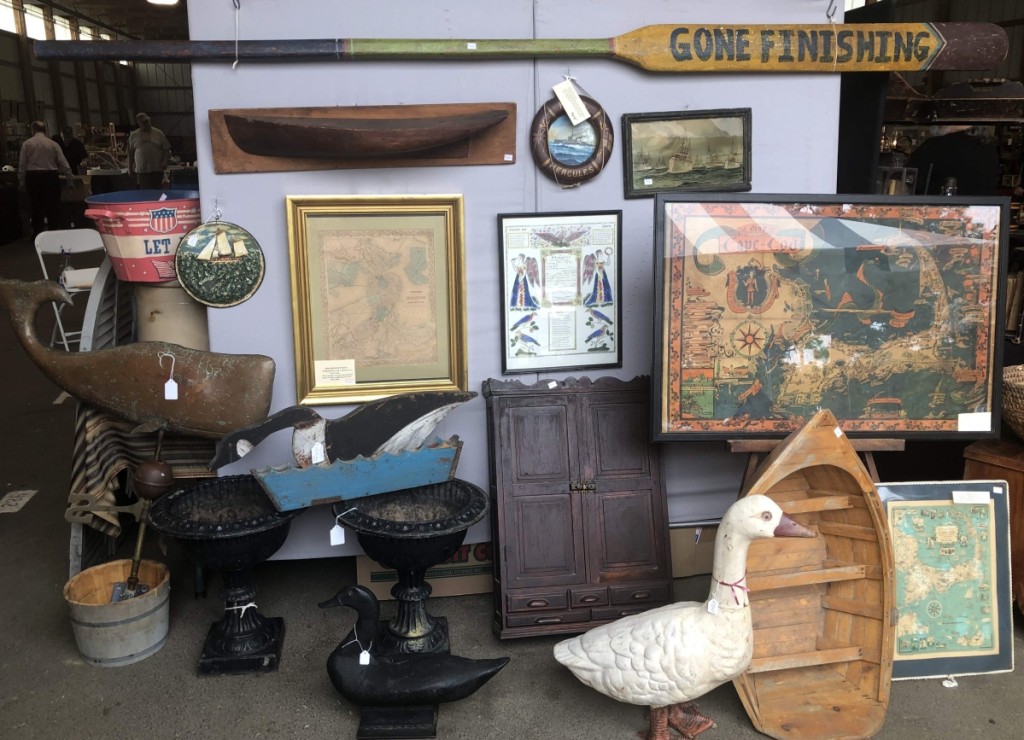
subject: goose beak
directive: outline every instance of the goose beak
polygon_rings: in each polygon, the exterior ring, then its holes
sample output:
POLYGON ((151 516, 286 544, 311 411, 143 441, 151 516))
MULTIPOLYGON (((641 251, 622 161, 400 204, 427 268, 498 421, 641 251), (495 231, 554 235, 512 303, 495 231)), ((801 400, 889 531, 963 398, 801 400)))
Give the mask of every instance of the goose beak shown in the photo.
POLYGON ((774 536, 779 537, 798 537, 811 538, 816 536, 815 532, 804 525, 797 522, 783 512, 780 522, 774 531, 774 536))
POLYGON ((328 608, 337 607, 342 605, 341 598, 340 599, 341 594, 340 592, 333 597, 327 600, 318 603, 319 608, 328 608))

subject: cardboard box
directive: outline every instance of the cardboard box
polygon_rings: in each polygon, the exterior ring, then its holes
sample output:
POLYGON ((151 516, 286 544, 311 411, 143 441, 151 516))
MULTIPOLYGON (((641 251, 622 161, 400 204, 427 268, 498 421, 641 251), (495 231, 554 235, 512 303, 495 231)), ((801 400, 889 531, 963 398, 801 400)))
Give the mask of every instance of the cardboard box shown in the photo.
MULTIPOLYGON (((473 544, 465 544, 447 561, 426 571, 426 578, 432 589, 432 597, 454 596, 481 593, 490 593, 493 589, 493 565, 492 544, 488 542, 473 544)), ((397 581, 397 573, 393 570, 385 568, 367 556, 361 554, 357 559, 357 583, 369 588, 379 600, 392 600, 391 589, 397 581)))
POLYGON ((672 560, 672 572, 673 578, 678 578, 711 573, 714 556, 714 545, 718 527, 713 526, 675 528, 670 530, 670 544, 672 560))

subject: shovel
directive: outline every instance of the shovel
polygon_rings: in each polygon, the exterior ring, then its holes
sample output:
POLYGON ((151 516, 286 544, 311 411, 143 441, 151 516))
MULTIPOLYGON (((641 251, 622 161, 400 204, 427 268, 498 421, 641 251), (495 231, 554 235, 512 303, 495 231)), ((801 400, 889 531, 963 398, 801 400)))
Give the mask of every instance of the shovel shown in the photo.
POLYGON ((148 460, 139 465, 132 478, 134 490, 141 499, 138 529, 130 574, 126 582, 117 582, 113 584, 110 603, 120 602, 146 593, 150 588, 148 584, 140 584, 138 574, 142 556, 142 548, 149 510, 151 503, 165 493, 174 483, 173 471, 170 465, 158 460, 148 460))

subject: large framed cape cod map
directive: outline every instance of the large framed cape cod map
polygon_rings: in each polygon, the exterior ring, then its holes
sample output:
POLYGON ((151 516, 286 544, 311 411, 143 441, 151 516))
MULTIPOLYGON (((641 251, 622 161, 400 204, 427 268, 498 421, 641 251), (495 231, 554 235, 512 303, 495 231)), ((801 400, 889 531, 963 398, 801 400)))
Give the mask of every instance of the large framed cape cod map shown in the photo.
POLYGON ((999 432, 999 383, 995 381, 1001 361, 1003 295, 999 287, 1005 273, 1008 203, 1007 198, 922 198, 918 197, 735 195, 692 197, 659 193, 656 202, 655 245, 654 439, 782 436, 798 428, 820 408, 830 408, 847 434, 876 437, 987 437, 999 432))

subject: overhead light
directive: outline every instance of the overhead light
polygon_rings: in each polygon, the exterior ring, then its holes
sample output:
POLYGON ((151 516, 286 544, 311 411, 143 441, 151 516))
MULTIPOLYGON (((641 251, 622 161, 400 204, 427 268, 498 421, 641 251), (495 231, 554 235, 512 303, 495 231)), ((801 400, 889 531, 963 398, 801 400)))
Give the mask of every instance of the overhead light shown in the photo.
POLYGON ((178 2, 178 0, 148 0, 149 4, 160 5, 176 5, 178 2))

